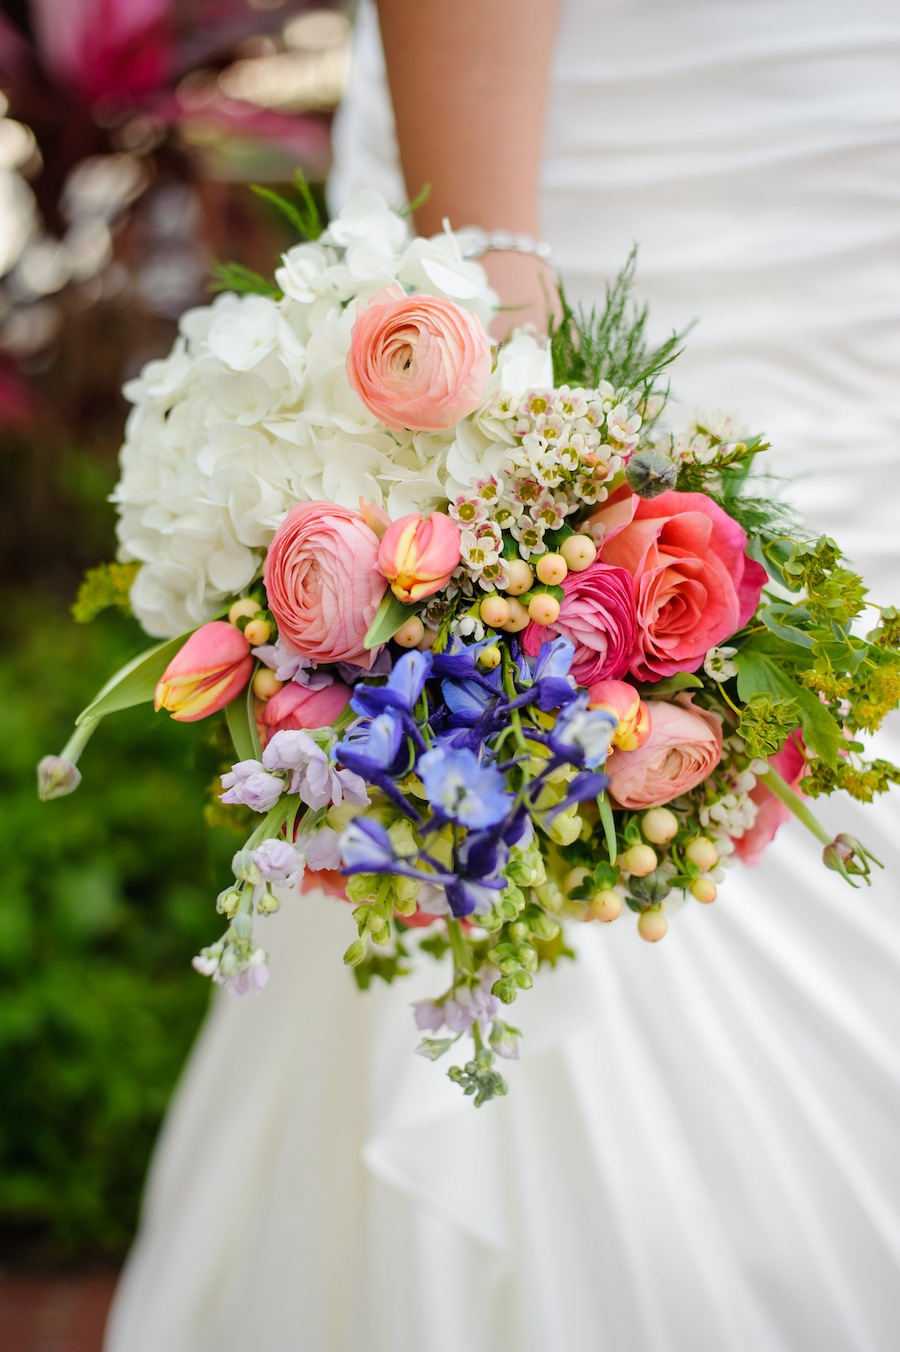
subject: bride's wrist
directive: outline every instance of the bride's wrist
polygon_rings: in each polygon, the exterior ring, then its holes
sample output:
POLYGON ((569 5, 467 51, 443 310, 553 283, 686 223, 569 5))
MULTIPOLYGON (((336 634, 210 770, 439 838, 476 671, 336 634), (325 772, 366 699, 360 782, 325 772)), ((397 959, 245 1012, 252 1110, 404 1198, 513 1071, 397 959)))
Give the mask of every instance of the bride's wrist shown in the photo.
POLYGON ((532 323, 542 334, 547 331, 550 318, 559 318, 559 302, 555 270, 547 260, 534 254, 513 250, 491 249, 480 258, 492 288, 498 295, 501 308, 491 326, 493 337, 503 340, 515 329, 532 323))

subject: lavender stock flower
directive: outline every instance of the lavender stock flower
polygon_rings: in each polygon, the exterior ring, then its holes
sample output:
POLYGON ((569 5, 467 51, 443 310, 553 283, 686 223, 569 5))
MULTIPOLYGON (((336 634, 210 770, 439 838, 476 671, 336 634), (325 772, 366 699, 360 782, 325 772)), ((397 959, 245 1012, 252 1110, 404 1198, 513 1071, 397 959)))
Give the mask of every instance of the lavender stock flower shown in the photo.
POLYGON ((220 795, 220 800, 225 803, 246 805, 258 813, 266 813, 275 805, 287 785, 280 776, 268 773, 262 764, 254 759, 236 763, 229 772, 222 776, 222 784, 225 792, 220 795))

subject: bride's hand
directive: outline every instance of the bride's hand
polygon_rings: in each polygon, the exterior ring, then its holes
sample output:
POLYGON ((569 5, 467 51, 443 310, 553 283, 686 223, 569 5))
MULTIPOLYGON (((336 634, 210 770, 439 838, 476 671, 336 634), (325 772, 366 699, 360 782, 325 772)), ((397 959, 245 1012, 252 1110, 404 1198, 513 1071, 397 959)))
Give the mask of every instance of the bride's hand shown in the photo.
POLYGON ((554 270, 547 262, 535 256, 515 252, 488 251, 480 260, 486 271, 491 285, 499 296, 501 307, 491 325, 491 332, 494 338, 502 341, 515 329, 531 324, 542 334, 547 332, 549 320, 559 318, 560 310, 554 270))

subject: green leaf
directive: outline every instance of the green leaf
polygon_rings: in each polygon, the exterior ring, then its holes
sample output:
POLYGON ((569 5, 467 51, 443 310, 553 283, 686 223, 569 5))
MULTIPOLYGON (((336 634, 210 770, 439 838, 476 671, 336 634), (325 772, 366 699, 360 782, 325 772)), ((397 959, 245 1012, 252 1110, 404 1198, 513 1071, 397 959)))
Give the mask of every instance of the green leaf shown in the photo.
POLYGON ((703 681, 694 673, 680 672, 656 682, 643 684, 638 688, 642 698, 662 698, 686 689, 702 688, 703 681))
POLYGON ((258 760, 261 754, 253 708, 252 680, 243 692, 225 708, 226 721, 238 760, 258 760))
POLYGON ((231 291, 241 294, 259 294, 276 300, 282 298, 282 292, 269 280, 260 274, 237 263, 214 263, 212 267, 213 280, 209 287, 209 291, 231 291))
POLYGON ((404 207, 399 209, 397 213, 401 218, 408 218, 414 215, 419 208, 425 204, 429 197, 431 192, 431 183, 426 183, 417 195, 404 207))
MULTIPOLYGON (((825 706, 814 693, 794 680, 784 667, 755 637, 738 650, 734 659, 738 667, 738 693, 741 700, 749 704, 756 695, 766 694, 795 700, 799 708, 799 715, 805 744, 830 767, 834 768, 844 744, 840 726, 825 706)), ((782 642, 773 638, 772 642, 777 644, 782 642)))
POLYGON ((610 863, 614 865, 617 857, 617 841, 614 817, 612 807, 605 792, 597 796, 597 806, 606 841, 610 863))
POLYGON ((798 620, 808 620, 809 614, 805 607, 794 605, 788 602, 773 602, 764 608, 757 617, 774 635, 790 643, 805 648, 813 648, 815 640, 811 635, 796 625, 785 622, 784 616, 790 614, 796 616, 798 620))
POLYGON ((158 682, 169 664, 190 636, 192 630, 140 654, 120 669, 103 687, 77 718, 76 725, 80 725, 90 718, 100 718, 110 713, 123 710, 153 699, 158 682))
POLYGON ((388 641, 403 625, 406 621, 417 613, 415 609, 399 601, 388 587, 364 641, 364 647, 368 650, 379 646, 388 641))

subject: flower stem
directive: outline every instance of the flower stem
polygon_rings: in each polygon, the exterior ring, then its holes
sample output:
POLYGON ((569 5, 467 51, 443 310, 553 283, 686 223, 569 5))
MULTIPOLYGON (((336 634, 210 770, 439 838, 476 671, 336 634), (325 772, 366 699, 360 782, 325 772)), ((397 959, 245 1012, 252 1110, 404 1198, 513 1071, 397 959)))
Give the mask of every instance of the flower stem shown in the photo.
POLYGON ((459 919, 455 917, 447 917, 447 929, 456 972, 460 974, 475 972, 471 953, 459 919))
POLYGON ((770 767, 758 778, 807 828, 823 845, 830 845, 833 837, 822 825, 811 811, 802 797, 794 791, 776 770, 770 767))

